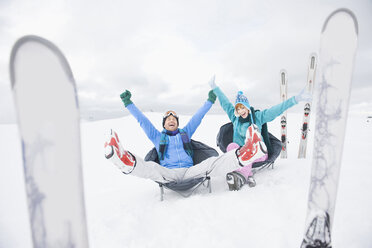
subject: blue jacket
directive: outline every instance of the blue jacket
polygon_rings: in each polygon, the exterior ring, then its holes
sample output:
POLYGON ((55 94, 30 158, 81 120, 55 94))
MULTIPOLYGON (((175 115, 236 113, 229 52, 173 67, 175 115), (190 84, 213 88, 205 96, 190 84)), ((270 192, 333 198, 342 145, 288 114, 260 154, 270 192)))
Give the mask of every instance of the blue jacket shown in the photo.
MULTIPOLYGON (((177 168, 187 168, 193 166, 193 161, 191 157, 187 154, 183 147, 182 137, 179 132, 176 136, 169 136, 169 143, 165 154, 164 155, 164 160, 159 161, 162 166, 170 169, 177 168)), ((130 112, 137 120, 149 139, 150 139, 155 146, 156 150, 159 151, 160 140, 162 133, 156 129, 146 116, 132 103, 127 106, 127 108, 130 112)), ((205 115, 210 109, 212 107, 212 103, 210 101, 206 101, 204 105, 194 114, 187 124, 183 129, 187 134, 190 139, 200 124, 205 115)))
MULTIPOLYGON (((229 118, 233 124, 234 135, 233 136, 233 142, 237 143, 238 145, 243 146, 245 141, 246 136, 246 132, 248 128, 251 124, 251 119, 247 122, 243 122, 239 121, 239 117, 236 117, 234 113, 235 107, 228 99, 218 86, 213 91, 217 96, 223 109, 227 114, 229 118)), ((273 120, 280 115, 289 108, 297 104, 294 96, 285 101, 268 109, 262 110, 263 111, 258 111, 254 113, 256 118, 255 123, 261 131, 262 125, 267 122, 269 122, 273 120)))

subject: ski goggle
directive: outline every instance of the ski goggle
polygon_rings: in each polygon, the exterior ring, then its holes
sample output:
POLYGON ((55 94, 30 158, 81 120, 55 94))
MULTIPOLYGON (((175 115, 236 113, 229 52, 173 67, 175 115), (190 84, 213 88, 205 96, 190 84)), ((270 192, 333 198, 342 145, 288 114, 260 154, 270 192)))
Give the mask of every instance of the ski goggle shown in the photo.
POLYGON ((164 115, 163 118, 166 118, 170 116, 171 115, 172 115, 177 118, 178 118, 178 116, 174 111, 170 110, 171 111, 167 111, 164 115))

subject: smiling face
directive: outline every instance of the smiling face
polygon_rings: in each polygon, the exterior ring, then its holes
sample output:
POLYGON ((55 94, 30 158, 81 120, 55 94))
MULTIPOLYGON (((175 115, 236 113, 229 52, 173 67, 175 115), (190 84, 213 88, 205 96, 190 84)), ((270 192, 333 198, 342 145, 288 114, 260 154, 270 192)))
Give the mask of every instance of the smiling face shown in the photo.
POLYGON ((243 118, 244 118, 244 119, 248 117, 249 113, 249 109, 247 108, 242 104, 237 104, 236 109, 236 111, 238 114, 239 115, 243 118))
POLYGON ((166 119, 164 123, 164 128, 169 131, 173 131, 177 130, 178 126, 178 123, 177 118, 172 115, 169 115, 166 119))

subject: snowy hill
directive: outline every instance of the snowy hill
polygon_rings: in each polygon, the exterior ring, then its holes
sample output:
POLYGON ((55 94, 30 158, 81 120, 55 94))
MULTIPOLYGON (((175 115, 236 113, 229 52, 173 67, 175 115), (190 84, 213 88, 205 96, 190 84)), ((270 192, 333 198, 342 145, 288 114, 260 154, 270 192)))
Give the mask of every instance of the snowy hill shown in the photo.
MULTIPOLYGON (((152 181, 124 175, 104 158, 103 153, 104 134, 111 128, 116 130, 125 148, 142 157, 153 147, 132 116, 109 120, 82 123, 81 128, 85 192, 90 246, 95 248, 108 247, 248 247, 299 247, 304 230, 313 143, 314 118, 311 122, 307 159, 297 159, 298 147, 302 117, 300 114, 288 113, 288 159, 277 159, 274 169, 267 169, 256 174, 257 187, 253 188, 245 187, 239 192, 229 192, 224 178, 212 178, 212 195, 203 188, 187 199, 173 192, 165 191, 165 201, 160 202, 159 187, 152 181)), ((372 228, 372 198, 369 192, 372 188, 372 170, 369 153, 372 142, 372 123, 366 121, 365 116, 355 115, 349 116, 338 195, 333 232, 334 248, 350 247, 367 248, 372 246, 371 232, 372 228)), ((20 142, 16 125, 0 125, 0 199, 0 247, 14 248, 18 247, 31 248, 31 240, 28 225, 20 142)), ((215 147, 215 137, 220 126, 228 121, 225 115, 207 115, 193 138, 215 147)), ((162 113, 146 113, 150 120, 160 129, 162 113)), ((280 133, 280 124, 278 118, 269 125, 269 129, 277 138, 280 133)), ((190 116, 180 116, 180 127, 185 125, 190 116)))

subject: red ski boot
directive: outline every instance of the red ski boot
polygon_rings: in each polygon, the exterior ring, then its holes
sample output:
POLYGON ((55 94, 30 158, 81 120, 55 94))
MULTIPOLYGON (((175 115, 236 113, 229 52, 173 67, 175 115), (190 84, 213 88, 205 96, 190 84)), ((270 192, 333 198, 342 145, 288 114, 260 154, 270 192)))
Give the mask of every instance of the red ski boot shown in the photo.
POLYGON ((253 124, 247 129, 246 137, 246 141, 243 147, 236 151, 236 153, 238 157, 239 163, 243 166, 245 166, 261 158, 267 154, 267 149, 263 141, 262 140, 258 130, 257 126, 253 124))
POLYGON ((105 157, 113 162, 124 174, 128 174, 132 172, 136 164, 136 161, 134 156, 123 148, 120 142, 117 133, 114 131, 112 129, 108 138, 108 142, 107 140, 104 145, 105 151, 105 157))

